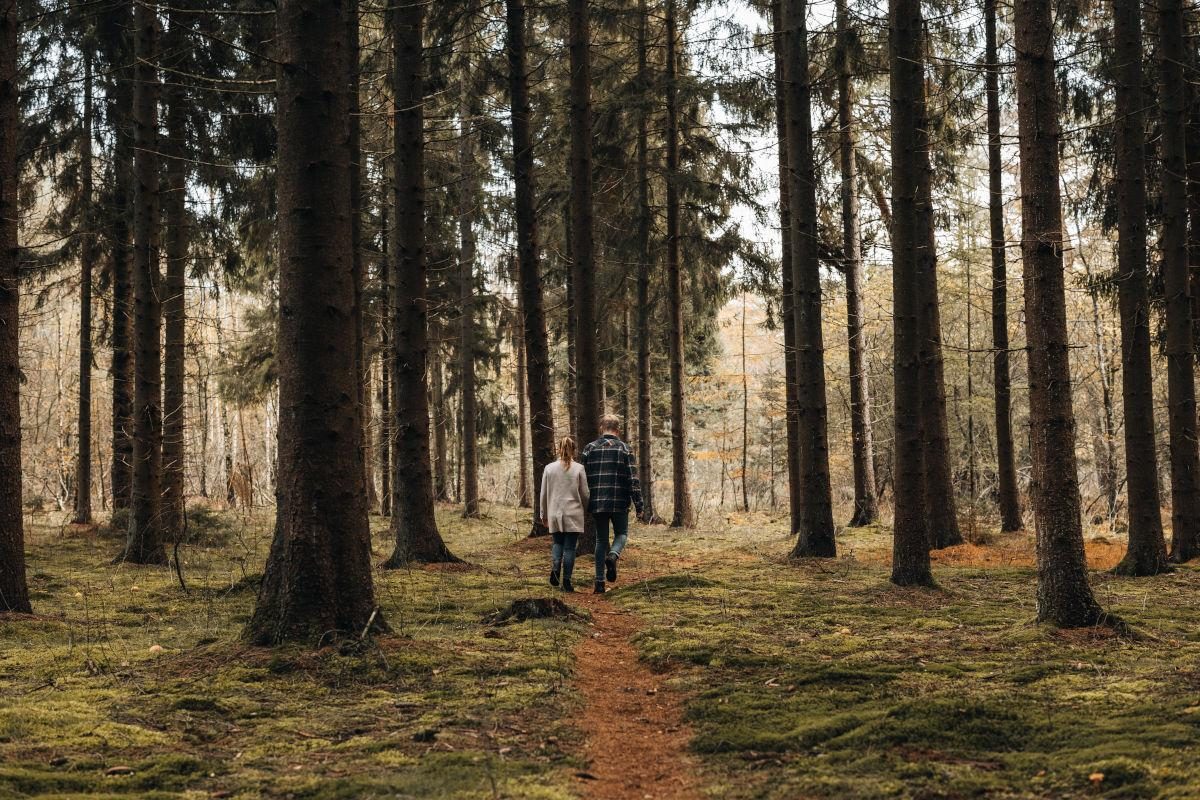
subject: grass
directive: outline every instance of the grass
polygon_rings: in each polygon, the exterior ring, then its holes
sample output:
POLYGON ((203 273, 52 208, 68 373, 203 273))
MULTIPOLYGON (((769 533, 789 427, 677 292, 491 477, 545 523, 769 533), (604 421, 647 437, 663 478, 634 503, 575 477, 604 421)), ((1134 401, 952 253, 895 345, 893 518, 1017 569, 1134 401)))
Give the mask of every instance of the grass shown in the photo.
MULTIPOLYGON (((586 624, 573 619, 487 624, 515 598, 553 596, 544 584, 544 543, 523 543, 521 513, 497 507, 483 520, 464 521, 447 507, 439 519, 449 543, 474 568, 375 573, 377 594, 394 634, 360 649, 248 649, 237 637, 251 609, 271 530, 269 515, 208 514, 184 552, 187 594, 168 570, 109 566, 115 544, 102 537, 74 537, 48 514, 29 525, 29 570, 37 617, 0 619, 0 797, 119 798, 567 798, 578 790, 580 732, 570 723, 580 701, 572 685, 572 651, 586 624)), ((1098 631, 1062 632, 1036 625, 1029 536, 999 536, 937 556, 938 589, 898 589, 887 584, 888 530, 879 527, 842 534, 838 561, 788 562, 785 520, 739 514, 690 531, 636 527, 628 565, 658 577, 621 586, 608 597, 645 620, 636 642, 642 659, 683 696, 706 792, 719 798, 1186 798, 1200 792, 1200 570, 1188 567, 1148 580, 1092 574, 1099 599, 1142 634, 1133 640, 1098 631)), ((1103 568, 1121 551, 1110 534, 1089 544, 1092 563, 1103 568)), ((377 561, 390 551, 382 520, 375 520, 377 561)))
MULTIPOLYGON (((1189 755, 1200 747, 1200 605, 1200 572, 1190 567, 1153 579, 1125 579, 1094 573, 1097 592, 1105 606, 1130 621, 1143 636, 1133 640, 1095 631, 1063 632, 1034 625, 1034 575, 1024 556, 1031 544, 1025 535, 1001 537, 988 549, 970 545, 938 557, 938 590, 895 589, 886 582, 890 537, 879 529, 843 534, 839 561, 788 563, 780 558, 788 543, 776 526, 745 524, 703 534, 715 556, 687 569, 619 590, 613 598, 649 621, 638 642, 642 657, 660 669, 676 669, 675 686, 689 696, 688 714, 713 796, 736 798, 911 798, 1028 797, 1185 798, 1200 792, 1200 765, 1189 755)), ((1088 551, 1094 559, 1108 559, 1110 542, 1098 541, 1088 551)))
MULTIPOLYGON (((73 537, 41 515, 30 525, 29 572, 37 617, 0 620, 0 797, 99 797, 368 798, 569 797, 578 733, 567 723, 578 701, 570 686, 572 646, 579 635, 579 623, 542 620, 498 627, 483 622, 515 597, 549 595, 529 570, 542 553, 502 547, 522 537, 517 512, 497 508, 489 518, 465 522, 447 508, 440 522, 454 549, 477 566, 470 570, 377 572, 374 577, 383 611, 396 634, 353 653, 299 646, 273 651, 245 647, 237 637, 252 608, 270 534, 269 516, 203 515, 204 545, 184 547, 186 595, 168 570, 109 566, 115 544, 102 537, 73 537)), ((378 519, 375 546, 380 562, 390 549, 383 521, 378 519)))

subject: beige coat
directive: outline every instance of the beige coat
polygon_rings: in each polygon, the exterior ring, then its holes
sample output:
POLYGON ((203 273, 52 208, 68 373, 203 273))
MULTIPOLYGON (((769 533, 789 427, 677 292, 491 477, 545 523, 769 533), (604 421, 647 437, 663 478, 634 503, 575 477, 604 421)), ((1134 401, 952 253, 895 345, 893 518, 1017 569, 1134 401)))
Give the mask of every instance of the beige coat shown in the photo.
POLYGON ((546 466, 543 474, 539 507, 541 519, 548 525, 550 532, 582 533, 584 529, 585 513, 589 497, 589 491, 586 472, 582 465, 574 461, 566 469, 560 460, 556 460, 546 466))

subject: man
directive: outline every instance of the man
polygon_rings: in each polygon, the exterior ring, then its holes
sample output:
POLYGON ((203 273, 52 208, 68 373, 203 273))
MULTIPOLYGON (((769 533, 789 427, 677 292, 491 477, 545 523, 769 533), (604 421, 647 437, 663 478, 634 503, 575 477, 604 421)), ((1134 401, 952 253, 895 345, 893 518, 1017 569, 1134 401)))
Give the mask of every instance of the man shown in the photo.
POLYGON ((590 495, 588 510, 595 522, 595 593, 605 593, 605 581, 614 582, 617 578, 617 561, 628 540, 628 512, 632 503, 640 517, 644 509, 634 456, 630 447, 619 438, 621 419, 614 415, 604 415, 600 422, 601 437, 584 447, 580 460, 586 471, 590 495), (610 527, 613 535, 610 546, 609 535, 610 527))

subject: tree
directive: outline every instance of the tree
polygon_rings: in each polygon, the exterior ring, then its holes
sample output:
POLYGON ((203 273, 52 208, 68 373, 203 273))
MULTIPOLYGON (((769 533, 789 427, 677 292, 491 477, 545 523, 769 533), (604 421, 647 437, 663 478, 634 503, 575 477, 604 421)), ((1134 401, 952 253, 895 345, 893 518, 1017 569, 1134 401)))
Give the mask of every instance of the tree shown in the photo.
POLYGON ((1179 0, 1165 0, 1159 6, 1159 50, 1162 168, 1162 194, 1163 218, 1160 238, 1166 299, 1166 338, 1173 536, 1180 544, 1175 547, 1178 558, 1182 558, 1188 545, 1200 541, 1200 452, 1198 448, 1191 309, 1187 242, 1186 125, 1187 93, 1183 68, 1187 61, 1183 8, 1179 0))
POLYGON ((927 524, 927 504, 921 418, 922 396, 921 381, 926 379, 922 368, 921 299, 918 286, 923 272, 933 269, 934 254, 926 249, 924 230, 931 228, 931 211, 919 189, 920 173, 929 171, 927 148, 920 132, 927 124, 924 99, 922 27, 920 0, 889 0, 891 109, 893 298, 894 302, 894 449, 894 516, 892 581, 899 585, 932 585, 927 524))
POLYGON ((276 529, 256 606, 244 635, 251 642, 264 645, 293 640, 319 640, 331 631, 360 634, 371 627, 385 628, 375 603, 370 558, 370 536, 360 460, 362 434, 355 385, 358 378, 352 264, 349 110, 350 53, 345 16, 354 3, 313 0, 281 0, 277 14, 277 92, 279 239, 279 455, 276 529))
POLYGON ((636 334, 637 350, 636 367, 638 466, 644 507, 643 520, 648 523, 658 521, 654 503, 652 457, 652 406, 651 321, 654 310, 651 303, 650 284, 654 261, 651 245, 651 233, 654 222, 650 198, 649 131, 652 103, 647 41, 649 22, 648 0, 638 0, 637 63, 637 79, 640 105, 637 116, 636 170, 638 200, 637 239, 638 267, 636 289, 636 334))
POLYGON ((591 44, 588 0, 568 0, 570 80, 569 85, 570 127, 570 228, 574 319, 576 330, 575 356, 577 419, 577 441, 588 441, 595 435, 602 410, 598 374, 595 307, 595 261, 593 226, 592 123, 590 49, 591 44))
POLYGON ((158 72, 159 40, 157 9, 148 3, 137 3, 134 10, 135 50, 133 119, 135 134, 134 175, 134 238, 133 265, 134 311, 134 384, 132 478, 128 535, 124 550, 116 559, 137 564, 166 564, 162 510, 162 368, 161 329, 162 319, 160 255, 160 227, 158 107, 160 88, 158 72))
POLYGON ((992 332, 995 422, 998 493, 1002 532, 1010 532, 1022 529, 1021 509, 1015 462, 1011 417, 1011 395, 1007 284, 1007 255, 1002 188, 999 75, 1000 71, 997 40, 997 0, 984 0, 985 24, 985 44, 989 188, 989 217, 991 244, 992 284, 992 332))
POLYGON ((1150 309, 1147 286, 1145 153, 1142 75, 1142 16, 1140 0, 1114 0, 1114 63, 1116 74, 1116 176, 1118 212, 1118 300, 1121 323, 1122 365, 1121 371, 1129 526, 1127 554, 1114 571, 1125 575, 1154 575, 1169 568, 1161 521, 1154 416, 1153 379, 1151 365, 1150 309))
POLYGON ((92 326, 92 298, 93 276, 97 255, 94 203, 93 125, 94 113, 92 55, 90 51, 84 53, 83 102, 82 133, 79 140, 80 178, 80 207, 84 232, 80 255, 79 393, 77 426, 78 446, 76 464, 75 503, 72 522, 78 525, 91 525, 93 521, 91 501, 92 487, 92 424, 92 368, 94 357, 92 326))
POLYGON ((1065 627, 1092 626, 1103 617, 1088 582, 1082 534, 1065 299, 1059 153, 1060 133, 1055 77, 1054 28, 1050 0, 1015 0, 1016 77, 1022 196, 1022 253, 1025 287, 1026 336, 1029 365, 1030 440, 1033 472, 1032 496, 1037 538, 1037 619, 1065 627))
POLYGON ((781 3, 777 0, 771 4, 775 77, 776 133, 778 144, 779 178, 779 210, 781 237, 781 312, 784 336, 785 388, 787 458, 791 534, 795 536, 800 528, 800 482, 798 458, 799 444, 796 372, 796 334, 792 269, 792 239, 789 188, 790 168, 787 147, 786 83, 784 77, 784 34, 781 3))
POLYGON ((183 88, 180 66, 189 45, 184 26, 185 15, 176 8, 168 11, 169 25, 165 47, 164 65, 173 71, 165 92, 166 118, 166 139, 163 144, 165 160, 165 195, 163 199, 163 212, 166 228, 166 273, 163 285, 162 312, 165 319, 164 358, 162 465, 163 475, 162 506, 162 533, 165 540, 178 542, 183 533, 185 509, 184 482, 185 478, 186 384, 185 354, 186 344, 186 310, 185 297, 190 228, 186 203, 187 187, 186 95, 183 88))
POLYGON ((391 18, 394 52, 394 201, 396 224, 392 250, 391 324, 393 398, 393 455, 394 493, 391 529, 396 547, 384 567, 395 568, 414 562, 438 562, 457 561, 443 542, 436 522, 429 440, 430 426, 426 379, 428 360, 428 331, 426 297, 424 118, 423 38, 424 4, 392 9, 391 18))
POLYGON ((838 91, 839 162, 841 177, 842 230, 843 236, 842 269, 846 280, 851 420, 852 424, 852 457, 854 481, 854 511, 849 527, 870 525, 878 519, 869 383, 866 361, 864 323, 865 313, 863 293, 865 279, 859 223, 858 181, 851 55, 853 35, 849 26, 845 0, 838 0, 836 4, 838 91))
POLYGON ((0 612, 32 612, 26 579, 22 503, 21 416, 19 397, 21 381, 18 340, 19 330, 19 276, 20 254, 18 234, 18 157, 19 113, 18 4, 13 0, 0 4, 0 612))
POLYGON ((820 270, 817 240, 816 180, 812 149, 811 100, 805 0, 783 0, 785 108, 789 164, 789 190, 791 229, 791 248, 797 369, 798 449, 797 458, 799 478, 800 524, 792 557, 835 557, 836 551, 828 457, 826 389, 825 384, 820 270))
MULTIPOLYGON (((528 396, 530 437, 533 461, 534 503, 540 495, 543 468, 554 459, 554 429, 549 349, 543 297, 536 208, 536 190, 526 47, 526 8, 524 0, 507 0, 506 13, 514 161, 514 199, 517 234, 517 265, 522 337, 526 371, 523 380, 528 396)), ((542 533, 541 527, 535 513, 533 531, 542 533)))
POLYGON ((458 174, 458 197, 460 312, 459 356, 460 364, 460 399, 462 414, 463 515, 469 519, 480 515, 478 479, 478 415, 476 369, 476 315, 475 278, 477 246, 474 220, 479 211, 476 205, 479 195, 475 119, 479 111, 476 98, 478 90, 474 78, 473 27, 477 9, 475 3, 471 1, 462 22, 463 29, 459 36, 460 45, 459 70, 460 86, 458 174))
POLYGON ((683 281, 680 259, 679 185, 680 181, 678 102, 678 72, 676 0, 666 0, 666 89, 665 94, 667 125, 666 130, 666 245, 667 287, 670 326, 668 338, 670 365, 672 468, 674 503, 672 527, 692 527, 695 521, 688 480, 687 443, 684 384, 685 378, 685 352, 683 306, 683 281))
POLYGON ((124 2, 113 2, 102 15, 100 43, 110 72, 106 88, 108 115, 113 132, 111 160, 112 182, 106 226, 109 236, 110 274, 112 301, 110 376, 112 384, 111 413, 112 459, 110 469, 110 484, 114 510, 128 509, 130 504, 132 475, 133 361, 132 241, 134 145, 133 136, 133 74, 134 55, 130 37, 133 25, 131 4, 124 2))

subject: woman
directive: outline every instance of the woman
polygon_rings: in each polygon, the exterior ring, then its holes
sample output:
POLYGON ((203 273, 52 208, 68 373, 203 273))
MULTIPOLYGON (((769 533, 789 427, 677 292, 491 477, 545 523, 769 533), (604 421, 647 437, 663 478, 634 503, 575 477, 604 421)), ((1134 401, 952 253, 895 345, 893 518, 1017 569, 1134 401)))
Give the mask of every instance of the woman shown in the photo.
POLYGON ((583 466, 575 461, 576 447, 574 439, 568 436, 561 439, 558 446, 558 460, 546 466, 542 477, 539 511, 542 523, 548 527, 552 535, 552 567, 549 580, 552 586, 562 585, 564 591, 573 592, 572 576, 578 539, 584 528, 589 492, 587 477, 583 466))

